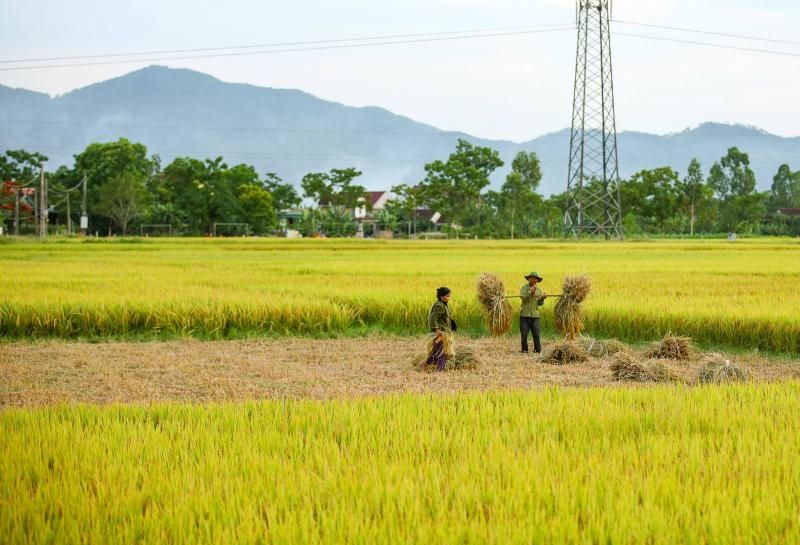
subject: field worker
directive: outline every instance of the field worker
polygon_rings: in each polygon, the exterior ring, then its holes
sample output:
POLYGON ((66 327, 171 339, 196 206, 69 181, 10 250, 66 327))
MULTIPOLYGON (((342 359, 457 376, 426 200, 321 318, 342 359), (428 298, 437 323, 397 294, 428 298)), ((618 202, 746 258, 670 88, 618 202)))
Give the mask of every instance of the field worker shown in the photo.
POLYGON ((520 316, 521 349, 522 353, 528 353, 528 333, 532 332, 534 343, 534 349, 536 353, 541 353, 540 325, 540 318, 539 307, 543 305, 547 296, 537 285, 544 280, 537 272, 532 272, 525 276, 527 282, 520 290, 520 294, 522 302, 520 316))
POLYGON ((456 322, 452 319, 451 312, 448 302, 451 296, 451 290, 446 287, 439 287, 436 292, 437 300, 433 305, 429 312, 428 319, 428 326, 434 338, 429 345, 429 351, 426 363, 428 365, 436 364, 439 372, 444 371, 447 363, 448 357, 452 355, 452 342, 449 336, 451 332, 457 329, 456 322))

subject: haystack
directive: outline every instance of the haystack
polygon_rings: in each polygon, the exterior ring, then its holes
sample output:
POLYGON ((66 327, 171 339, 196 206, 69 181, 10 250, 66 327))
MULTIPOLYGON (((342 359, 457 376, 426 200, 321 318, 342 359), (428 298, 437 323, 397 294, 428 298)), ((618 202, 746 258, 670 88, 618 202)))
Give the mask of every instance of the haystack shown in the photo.
POLYGON ((493 336, 500 336, 505 334, 511 329, 513 317, 513 312, 511 306, 506 297, 504 285, 501 279, 496 275, 492 273, 482 273, 479 277, 476 284, 478 301, 479 301, 485 312, 489 328, 493 336))
POLYGON ((554 310, 555 322, 556 328, 565 335, 567 339, 574 339, 579 335, 583 327, 583 319, 581 306, 584 300, 588 296, 591 286, 591 282, 588 276, 584 275, 565 277, 563 285, 563 296, 559 298, 554 310))
POLYGON ((611 356, 619 352, 629 350, 628 346, 624 343, 616 339, 596 339, 586 336, 581 335, 575 341, 582 346, 591 357, 600 358, 611 356))
POLYGON ((646 353, 647 357, 652 358, 661 358, 678 360, 682 361, 690 358, 692 354, 693 350, 692 342, 691 338, 682 336, 675 336, 668 334, 660 341, 654 342, 646 353))
POLYGON ((697 380, 699 383, 710 384, 718 384, 734 382, 748 382, 751 378, 750 373, 734 364, 725 355, 718 353, 711 353, 704 356, 703 360, 703 364, 698 373, 697 380))
POLYGON ((588 353, 580 344, 573 341, 566 340, 555 343, 544 353, 542 362, 554 365, 563 365, 583 362, 588 359, 588 353))
POLYGON ((654 383, 674 381, 676 378, 662 362, 656 360, 644 361, 640 360, 633 354, 627 351, 620 351, 614 355, 614 360, 610 368, 615 378, 620 381, 640 382, 645 383, 650 382, 654 383))

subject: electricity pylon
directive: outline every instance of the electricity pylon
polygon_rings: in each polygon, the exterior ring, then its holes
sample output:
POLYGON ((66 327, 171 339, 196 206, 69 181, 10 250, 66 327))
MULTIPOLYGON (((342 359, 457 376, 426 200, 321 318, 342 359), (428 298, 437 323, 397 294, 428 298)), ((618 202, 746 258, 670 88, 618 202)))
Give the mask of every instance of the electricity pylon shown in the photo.
POLYGON ((610 0, 578 0, 576 13, 578 32, 566 206, 564 219, 566 234, 579 238, 583 235, 600 235, 606 238, 622 238, 621 214, 614 101, 609 24, 611 17, 610 0))

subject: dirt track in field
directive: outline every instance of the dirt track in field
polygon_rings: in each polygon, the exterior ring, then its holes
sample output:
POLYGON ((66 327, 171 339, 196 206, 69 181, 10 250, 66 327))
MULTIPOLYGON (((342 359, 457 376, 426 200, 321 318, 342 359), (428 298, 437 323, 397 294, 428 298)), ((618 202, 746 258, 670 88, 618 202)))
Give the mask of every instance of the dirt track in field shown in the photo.
MULTIPOLYGON (((483 363, 478 370, 441 373, 420 373, 410 366, 412 355, 424 352, 425 338, 373 337, 361 339, 314 340, 302 339, 203 342, 199 341, 79 343, 48 342, 0 344, 0 408, 44 406, 61 403, 142 403, 172 401, 201 402, 290 397, 325 399, 411 392, 444 392, 504 389, 527 389, 551 385, 583 387, 618 385, 609 369, 610 360, 592 359, 585 363, 565 366, 547 365, 534 357, 518 354, 517 340, 512 338, 459 341, 474 344, 483 363)), ((753 354, 730 358, 751 372, 755 380, 768 381, 800 378, 800 361, 770 360, 753 354)), ((693 381, 700 365, 699 361, 669 363, 672 370, 686 381, 693 381)))

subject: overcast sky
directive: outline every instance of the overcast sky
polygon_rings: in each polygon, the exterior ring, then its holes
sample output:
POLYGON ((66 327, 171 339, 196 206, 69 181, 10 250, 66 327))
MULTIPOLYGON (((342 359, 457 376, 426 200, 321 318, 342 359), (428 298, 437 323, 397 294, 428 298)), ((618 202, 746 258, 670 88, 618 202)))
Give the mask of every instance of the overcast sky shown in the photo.
MULTIPOLYGON (((277 54, 18 71, 0 71, 0 84, 58 94, 153 64, 190 68, 229 81, 273 87, 301 89, 322 98, 354 106, 375 105, 443 129, 462 130, 478 136, 522 141, 570 125, 576 35, 574 30, 523 35, 277 54)), ((240 45, 517 26, 574 23, 574 0, 405 0, 401 2, 340 0, 245 1, 241 0, 73 0, 67 3, 50 0, 0 0, 3 32, 0 36, 0 60, 240 45)), ((795 0, 703 0, 616 0, 613 15, 616 20, 683 27, 799 42, 795 45, 678 32, 614 23, 615 31, 786 52, 784 56, 667 42, 617 35, 612 40, 618 129, 663 133, 679 131, 707 120, 750 124, 784 136, 800 136, 800 3, 795 0)), ((2 63, 0 69, 20 65, 2 63)))

